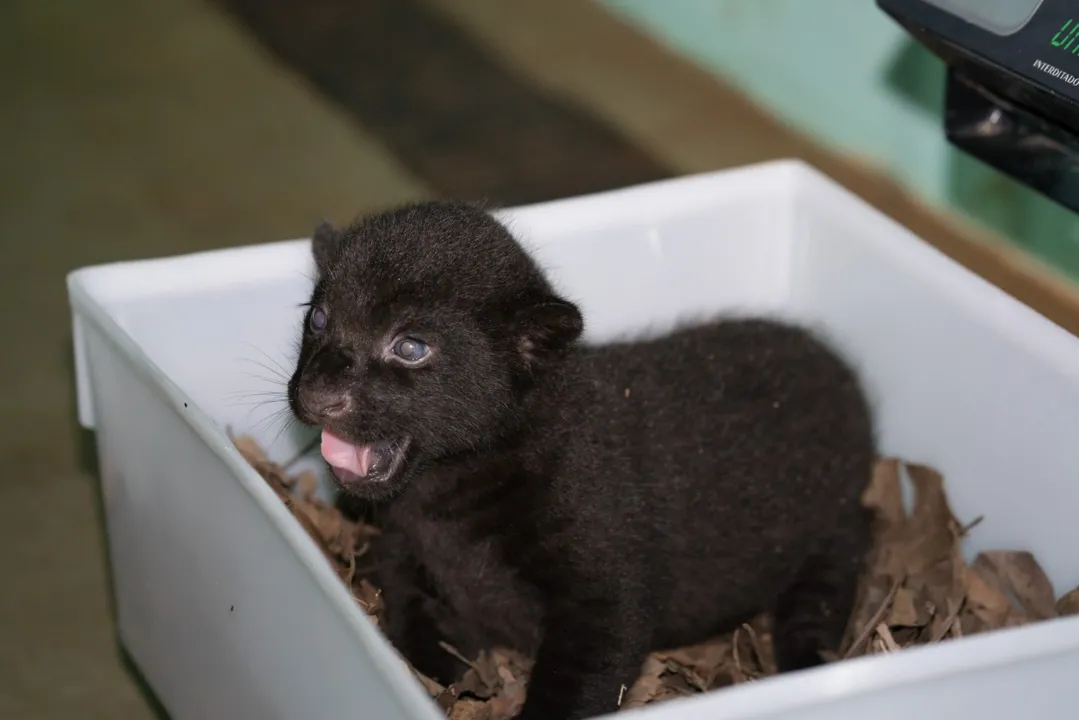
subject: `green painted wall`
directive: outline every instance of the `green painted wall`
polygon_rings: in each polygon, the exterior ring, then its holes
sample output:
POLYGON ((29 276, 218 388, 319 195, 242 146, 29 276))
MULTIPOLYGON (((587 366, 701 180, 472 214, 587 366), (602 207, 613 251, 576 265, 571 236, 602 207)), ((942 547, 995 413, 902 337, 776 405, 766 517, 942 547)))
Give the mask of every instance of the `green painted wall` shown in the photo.
POLYGON ((842 151, 871 158, 929 201, 960 212, 997 231, 1079 280, 1079 217, 950 147, 944 138, 940 120, 944 82, 944 65, 914 41, 870 0, 597 0, 612 12, 639 27, 684 56, 735 85, 789 123, 842 151))

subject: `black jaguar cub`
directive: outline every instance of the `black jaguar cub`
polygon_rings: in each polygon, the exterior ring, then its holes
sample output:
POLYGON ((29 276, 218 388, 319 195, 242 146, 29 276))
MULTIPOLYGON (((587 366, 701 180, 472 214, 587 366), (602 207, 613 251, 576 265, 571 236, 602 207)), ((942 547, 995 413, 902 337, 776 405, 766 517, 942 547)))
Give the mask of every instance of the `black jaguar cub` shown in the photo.
POLYGON ((382 533, 377 550, 388 637, 418 669, 444 682, 455 680, 462 667, 437 644, 444 638, 469 656, 494 645, 518 649, 536 659, 521 719, 570 720, 615 711, 622 686, 632 685, 648 652, 704 641, 765 610, 775 613, 774 649, 781 672, 821 664, 820 651, 836 650, 850 614, 869 541, 869 519, 858 499, 869 479, 876 448, 870 411, 855 373, 826 346, 799 327, 762 319, 720 319, 648 339, 592 346, 580 342, 584 319, 575 304, 559 296, 508 230, 488 213, 456 202, 427 202, 393 209, 337 230, 324 222, 316 231, 312 245, 318 271, 288 396, 293 411, 303 422, 323 428, 322 452, 344 490, 377 506, 382 533))

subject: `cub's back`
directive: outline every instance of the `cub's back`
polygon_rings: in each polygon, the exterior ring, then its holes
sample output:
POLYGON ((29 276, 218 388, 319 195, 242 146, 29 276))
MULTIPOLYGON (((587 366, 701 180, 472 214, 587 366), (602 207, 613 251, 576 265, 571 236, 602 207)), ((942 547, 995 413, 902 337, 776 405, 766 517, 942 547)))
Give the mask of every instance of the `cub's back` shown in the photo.
POLYGON ((585 349, 575 361, 578 380, 566 416, 564 483, 574 496, 604 497, 603 507, 630 517, 647 515, 647 524, 655 529, 655 538, 690 537, 699 551, 717 550, 732 542, 774 544, 773 540, 814 535, 857 501, 868 480, 875 449, 870 410, 855 372, 825 344, 803 328, 767 320, 723 320, 683 329, 647 341, 610 344, 585 349))
POLYGON ((581 378, 568 417, 565 460, 556 495, 571 503, 568 513, 577 517, 573 540, 603 555, 612 569, 629 561, 647 564, 656 591, 669 594, 664 604, 669 614, 659 636, 674 644, 694 641, 698 634, 726 621, 757 612, 782 591, 809 556, 819 552, 850 552, 853 557, 864 550, 866 519, 858 500, 870 477, 875 450, 870 411, 855 372, 828 347, 803 329, 763 320, 735 320, 687 328, 647 341, 588 348, 576 361, 581 378))
POLYGON ((770 320, 737 318, 687 327, 648 340, 613 343, 583 349, 573 373, 582 380, 578 388, 586 418, 609 430, 620 430, 648 437, 650 449, 679 451, 714 444, 727 422, 736 419, 803 439, 834 443, 842 436, 872 442, 872 432, 869 408, 856 372, 830 347, 805 328, 770 320))

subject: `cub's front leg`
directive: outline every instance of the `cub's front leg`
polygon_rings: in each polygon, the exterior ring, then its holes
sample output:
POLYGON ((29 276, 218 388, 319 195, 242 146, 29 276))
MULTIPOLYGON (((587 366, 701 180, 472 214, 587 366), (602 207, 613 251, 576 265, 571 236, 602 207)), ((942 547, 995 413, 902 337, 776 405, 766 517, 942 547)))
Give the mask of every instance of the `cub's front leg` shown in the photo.
POLYGON ((517 720, 580 720, 617 711, 623 688, 628 689, 639 677, 641 666, 648 653, 652 614, 644 602, 634 597, 617 597, 617 589, 602 596, 592 595, 586 598, 568 598, 550 608, 544 626, 544 634, 528 686, 526 700, 517 720))
POLYGON ((383 528, 376 547, 378 566, 377 579, 383 602, 383 630, 393 646, 420 672, 444 685, 448 685, 460 678, 467 667, 440 646, 440 641, 444 639, 430 611, 431 607, 437 602, 437 594, 418 558, 409 549, 407 538, 389 526, 383 528))

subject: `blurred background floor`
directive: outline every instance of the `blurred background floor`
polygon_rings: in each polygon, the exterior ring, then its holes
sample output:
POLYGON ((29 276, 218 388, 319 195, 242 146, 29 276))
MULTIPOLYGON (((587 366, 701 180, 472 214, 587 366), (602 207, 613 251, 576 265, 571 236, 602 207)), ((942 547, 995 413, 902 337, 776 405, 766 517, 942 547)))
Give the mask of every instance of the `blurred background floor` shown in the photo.
POLYGON ((105 0, 101 2, 14 0, 0 4, 0 84, 6 97, 0 107, 0 324, 6 341, 0 357, 0 461, 6 470, 0 493, 0 718, 153 718, 151 706, 123 666, 114 636, 93 468, 83 462, 82 438, 74 421, 65 272, 89 263, 168 254, 305 235, 321 215, 338 217, 429 194, 429 190, 368 133, 279 64, 215 8, 196 0, 105 0))
POLYGON ((501 205, 535 201, 778 157, 797 156, 816 164, 942 248, 1051 315, 1067 304, 1049 282, 1033 288, 1015 280, 1024 273, 999 262, 1002 250, 974 242, 887 184, 793 134, 708 76, 619 24, 595 5, 573 0, 100 0, 8 0, 0 5, 0 158, 0 329, 7 344, 0 354, 0 460, 5 470, 0 495, 0 718, 151 718, 158 712, 124 663, 115 639, 90 438, 75 423, 65 273, 87 264, 305 236, 323 216, 338 222, 397 202, 444 194, 501 205))

